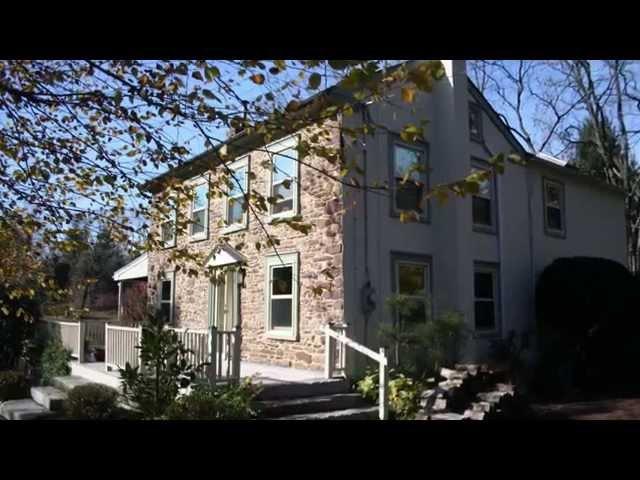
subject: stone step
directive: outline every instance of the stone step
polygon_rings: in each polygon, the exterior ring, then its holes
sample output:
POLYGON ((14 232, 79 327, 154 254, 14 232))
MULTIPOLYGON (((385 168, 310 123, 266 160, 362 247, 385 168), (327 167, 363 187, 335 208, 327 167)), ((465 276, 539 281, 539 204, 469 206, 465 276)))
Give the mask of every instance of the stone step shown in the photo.
POLYGON ((378 409, 377 405, 372 407, 356 408, 323 412, 300 414, 275 418, 274 420, 374 420, 378 418, 378 409))
POLYGON ((312 379, 307 381, 295 382, 279 382, 269 383, 261 382, 262 389, 256 400, 288 400, 298 398, 313 397, 331 395, 349 392, 349 384, 343 379, 312 379))
POLYGON ((21 399, 19 400, 11 400, 3 402, 0 406, 0 416, 5 418, 8 420, 35 420, 56 418, 58 414, 49 410, 36 402, 32 399, 21 399))
POLYGON ((462 414, 460 414, 448 412, 449 413, 439 413, 431 415, 431 420, 464 420, 466 417, 462 414))
POLYGON ((277 400, 269 400, 256 402, 256 406, 263 418, 272 418, 298 414, 315 413, 355 408, 367 405, 361 395, 356 393, 341 393, 340 394, 277 400))
POLYGON ((67 394, 61 390, 50 386, 31 387, 31 396, 34 401, 50 411, 59 411, 63 408, 64 402, 67 398, 67 394))
POLYGON ((71 375, 69 376, 54 377, 51 382, 54 387, 64 392, 68 392, 69 391, 77 386, 82 385, 93 383, 89 380, 85 378, 78 376, 71 375))

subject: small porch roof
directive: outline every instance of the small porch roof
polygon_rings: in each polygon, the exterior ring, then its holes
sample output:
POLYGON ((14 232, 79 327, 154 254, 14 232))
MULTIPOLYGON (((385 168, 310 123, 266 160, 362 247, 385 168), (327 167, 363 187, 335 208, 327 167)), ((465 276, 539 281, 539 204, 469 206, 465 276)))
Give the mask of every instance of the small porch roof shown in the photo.
POLYGON ((118 270, 113 274, 113 280, 118 281, 145 278, 148 276, 148 256, 146 252, 118 270))
POLYGON ((227 245, 220 245, 219 249, 211 253, 206 262, 206 266, 211 267, 220 267, 238 263, 246 263, 246 257, 233 248, 227 245))

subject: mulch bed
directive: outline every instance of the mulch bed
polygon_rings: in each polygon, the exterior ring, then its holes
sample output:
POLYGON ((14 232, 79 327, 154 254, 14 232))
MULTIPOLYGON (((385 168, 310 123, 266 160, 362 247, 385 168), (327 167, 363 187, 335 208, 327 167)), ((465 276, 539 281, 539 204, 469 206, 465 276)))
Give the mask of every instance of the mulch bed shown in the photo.
POLYGON ((592 420, 640 420, 640 398, 628 398, 606 399, 565 403, 532 404, 532 408, 539 419, 592 420))

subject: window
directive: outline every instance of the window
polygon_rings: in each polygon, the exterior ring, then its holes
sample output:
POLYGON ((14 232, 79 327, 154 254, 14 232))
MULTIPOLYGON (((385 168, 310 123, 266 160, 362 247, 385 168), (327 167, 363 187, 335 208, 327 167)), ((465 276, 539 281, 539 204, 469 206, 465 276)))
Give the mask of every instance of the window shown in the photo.
POLYGON ((395 141, 392 148, 392 174, 393 192, 392 215, 398 215, 403 211, 416 212, 422 220, 426 220, 428 212, 428 201, 423 198, 428 186, 427 163, 427 155, 426 148, 410 145, 395 141))
POLYGON ((473 103, 469 103, 469 125, 470 139, 476 141, 481 142, 483 141, 482 118, 482 112, 481 108, 477 105, 473 103))
POLYGON ((174 280, 174 272, 166 273, 159 283, 159 306, 161 318, 163 322, 169 323, 173 323, 173 310, 174 286, 173 288, 174 280))
POLYGON ((227 199, 225 203, 225 221, 228 226, 225 230, 225 233, 243 228, 247 226, 248 217, 245 207, 244 209, 245 198, 244 194, 249 192, 249 158, 247 157, 237 161, 230 165, 230 169, 233 173, 233 177, 230 178, 231 185, 229 189, 227 199))
POLYGON ((270 336, 293 340, 297 339, 298 295, 298 253, 267 257, 267 282, 266 286, 267 298, 267 331, 270 336))
POLYGON ((268 151, 272 153, 272 159, 273 163, 271 176, 269 196, 275 198, 274 203, 270 205, 270 212, 273 217, 295 215, 298 213, 298 175, 299 170, 298 157, 298 153, 296 149, 296 138, 291 138, 268 147, 268 151))
MULTIPOLYGON (((474 230, 490 232, 495 232, 496 219, 495 218, 495 176, 492 175, 480 184, 478 193, 474 194, 472 198, 472 215, 474 230)), ((473 171, 487 171, 488 167, 476 160, 473 164, 473 171)))
POLYGON ((190 218, 192 223, 190 225, 190 235, 192 240, 199 240, 207 237, 208 229, 208 182, 197 184, 194 188, 193 193, 194 197, 191 203, 191 213, 190 218))
POLYGON ((496 330, 499 323, 499 296, 498 269, 496 265, 476 263, 474 269, 474 309, 475 329, 478 331, 490 332, 496 330))
POLYGON ((543 179, 544 209, 545 231, 549 235, 565 237, 566 231, 565 226, 564 203, 564 185, 558 182, 552 181, 547 179, 543 179))
POLYGON ((395 307, 395 323, 401 327, 415 325, 426 322, 429 317, 429 308, 428 297, 430 290, 430 265, 429 260, 423 257, 416 257, 397 254, 393 256, 394 284, 394 291, 397 295, 395 307))
POLYGON ((174 210, 173 220, 166 220, 162 221, 160 225, 161 233, 161 239, 162 243, 165 248, 174 247, 176 244, 176 228, 177 214, 174 210))

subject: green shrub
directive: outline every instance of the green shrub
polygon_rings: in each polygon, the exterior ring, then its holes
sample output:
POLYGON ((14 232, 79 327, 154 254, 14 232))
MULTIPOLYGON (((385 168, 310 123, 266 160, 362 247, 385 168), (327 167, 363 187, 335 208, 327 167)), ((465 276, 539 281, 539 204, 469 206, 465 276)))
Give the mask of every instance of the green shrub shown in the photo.
MULTIPOLYGON (((389 406, 390 416, 392 419, 405 420, 413 419, 420 408, 421 394, 425 387, 424 384, 394 370, 391 370, 389 384, 389 406)), ((379 402, 379 373, 370 371, 360 380, 356 384, 356 390, 366 399, 373 403, 379 402)))
POLYGON ((0 287, 0 370, 9 370, 17 368, 21 360, 28 360, 29 345, 33 338, 35 330, 35 323, 39 318, 39 310, 36 301, 26 298, 12 298, 4 287, 0 287))
POLYGON ((127 362, 124 369, 120 369, 122 384, 123 395, 130 403, 136 405, 144 418, 151 419, 162 418, 166 412, 167 408, 174 402, 180 390, 189 386, 202 366, 193 366, 188 359, 189 350, 185 348, 175 331, 164 328, 165 324, 161 319, 161 314, 157 313, 148 315, 142 327, 142 335, 140 349, 140 358, 142 367, 133 367, 127 362))
POLYGON ((629 271, 619 263, 607 259, 586 257, 558 258, 542 272, 536 287, 536 309, 539 331, 539 362, 535 382, 537 389, 547 390, 551 396, 554 390, 564 390, 563 381, 571 389, 595 392, 618 390, 629 391, 640 386, 640 373, 635 366, 640 362, 640 325, 637 321, 637 313, 640 308, 640 294, 637 283, 629 271))
POLYGON ((47 342, 41 356, 42 380, 44 384, 50 383, 53 378, 59 376, 66 376, 71 373, 71 369, 69 363, 71 360, 71 352, 63 346, 61 340, 57 337, 51 337, 47 342))
POLYGON ((0 402, 1 402, 29 397, 29 383, 23 373, 18 371, 0 371, 0 402))
MULTIPOLYGON (((390 359, 396 369, 416 378, 425 378, 437 374, 442 366, 454 364, 458 359, 459 353, 467 335, 464 319, 460 313, 445 311, 432 318, 427 318, 426 322, 413 325, 409 324, 403 325, 383 326, 380 330, 380 343, 390 350, 390 359)), ((397 295, 387 302, 392 307, 402 304, 401 296, 397 295)))
POLYGON ((67 400, 65 402, 65 413, 68 418, 83 420, 106 420, 114 418, 118 410, 117 403, 119 396, 117 390, 101 384, 91 384, 81 385, 74 388, 69 392, 67 400))
POLYGON ((190 393, 179 398, 167 409, 166 418, 170 420, 244 420, 252 418, 256 413, 252 407, 253 401, 258 392, 256 386, 252 384, 251 379, 246 379, 238 384, 229 384, 222 386, 213 387, 204 384, 194 385, 190 393))

